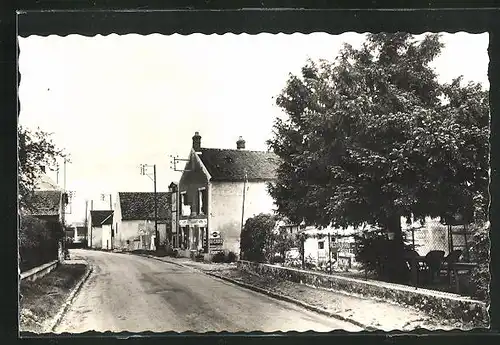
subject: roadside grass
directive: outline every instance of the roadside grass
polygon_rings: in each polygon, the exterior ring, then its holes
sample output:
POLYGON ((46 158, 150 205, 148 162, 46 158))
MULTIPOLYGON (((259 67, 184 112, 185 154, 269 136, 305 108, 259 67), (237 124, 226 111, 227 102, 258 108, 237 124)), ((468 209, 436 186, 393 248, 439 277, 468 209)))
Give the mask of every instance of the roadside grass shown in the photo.
POLYGON ((54 317, 76 284, 86 272, 86 265, 82 264, 61 264, 56 269, 45 276, 33 282, 29 281, 21 281, 19 288, 20 294, 20 313, 19 328, 21 332, 33 332, 35 333, 44 332, 45 323, 54 317))

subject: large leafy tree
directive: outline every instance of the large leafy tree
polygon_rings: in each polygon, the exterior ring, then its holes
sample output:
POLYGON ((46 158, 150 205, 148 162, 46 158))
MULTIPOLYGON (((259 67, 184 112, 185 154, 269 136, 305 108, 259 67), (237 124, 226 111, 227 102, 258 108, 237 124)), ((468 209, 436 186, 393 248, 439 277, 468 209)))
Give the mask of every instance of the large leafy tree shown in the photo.
POLYGON ((489 110, 487 92, 478 84, 464 84, 460 76, 450 84, 441 84, 430 64, 439 54, 443 46, 438 35, 428 35, 419 41, 407 33, 382 34, 369 34, 359 50, 346 44, 335 61, 308 62, 303 68, 300 76, 291 75, 284 90, 277 98, 277 103, 286 113, 286 118, 276 118, 273 137, 269 142, 270 147, 282 158, 276 183, 270 185, 270 193, 275 198, 279 213, 297 222, 304 221, 319 226, 358 226, 366 223, 378 226, 396 234, 396 239, 402 240, 400 218, 404 217, 423 220, 426 215, 445 219, 454 214, 470 215, 475 207, 486 209, 488 196, 489 110))
POLYGON ((58 158, 68 157, 64 151, 56 146, 51 137, 51 134, 39 129, 33 131, 21 126, 18 129, 18 155, 19 203, 21 208, 28 209, 32 206, 29 204, 30 196, 34 190, 38 179, 42 173, 44 168, 54 168, 58 158))

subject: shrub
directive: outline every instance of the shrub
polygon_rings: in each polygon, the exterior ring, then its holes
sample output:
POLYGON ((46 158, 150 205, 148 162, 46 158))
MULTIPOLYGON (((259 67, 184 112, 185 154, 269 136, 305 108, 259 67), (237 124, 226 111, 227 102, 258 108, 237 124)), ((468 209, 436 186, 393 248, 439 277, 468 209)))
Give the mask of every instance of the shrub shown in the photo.
POLYGON ((44 221, 32 216, 22 216, 20 220, 19 235, 19 250, 20 260, 19 265, 22 272, 49 262, 58 259, 59 245, 59 241, 63 239, 64 235, 64 231, 61 225, 57 222, 44 221))
POLYGON ((232 263, 237 261, 237 256, 234 252, 230 251, 225 258, 225 262, 228 263, 232 263))
MULTIPOLYGON (((361 265, 365 269, 370 272, 375 272, 376 276, 384 280, 396 282, 406 282, 410 277, 410 272, 400 254, 401 243, 395 240, 391 240, 387 239, 384 233, 380 231, 375 231, 362 236, 355 236, 356 250, 356 259, 361 265)), ((407 250, 411 249, 411 246, 404 244, 403 249, 407 250)))
POLYGON ((490 225, 486 226, 476 226, 475 233, 473 237, 471 245, 469 249, 471 261, 478 263, 478 267, 472 270, 471 275, 471 281, 473 288, 472 297, 482 300, 488 300, 489 296, 489 286, 491 278, 489 268, 490 256, 489 252, 491 243, 490 242, 489 233, 490 225))
POLYGON ((274 234, 273 233, 276 223, 276 217, 272 215, 262 213, 246 220, 242 233, 241 234, 240 246, 243 260, 258 262, 267 262, 272 254, 273 238, 274 234))
POLYGON ((272 258, 271 256, 270 262, 271 264, 284 263, 285 261, 285 259, 281 256, 273 256, 272 258))
POLYGON ((225 262, 225 256, 224 252, 217 252, 212 258, 212 262, 217 263, 221 263, 225 262))

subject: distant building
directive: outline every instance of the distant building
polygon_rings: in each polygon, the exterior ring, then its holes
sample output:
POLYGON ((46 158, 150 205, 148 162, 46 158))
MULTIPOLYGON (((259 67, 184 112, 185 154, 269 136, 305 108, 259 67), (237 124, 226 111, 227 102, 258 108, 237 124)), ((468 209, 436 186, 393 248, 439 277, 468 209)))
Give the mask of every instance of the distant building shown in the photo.
POLYGON ((260 213, 272 213, 274 209, 274 200, 269 194, 267 189, 268 183, 276 179, 276 172, 279 162, 278 156, 269 152, 245 150, 245 141, 240 137, 236 144, 236 149, 201 148, 201 137, 197 131, 192 138, 192 146, 187 163, 180 179, 178 189, 179 220, 175 246, 180 249, 181 255, 190 256, 201 250, 206 254, 213 254, 219 251, 231 251, 237 254, 240 252, 240 238, 243 216, 243 223, 249 218, 260 213))
POLYGON ((88 223, 88 227, 89 227, 87 231, 89 235, 88 243, 89 247, 96 249, 104 249, 109 250, 113 249, 112 235, 112 231, 111 226, 113 223, 113 210, 90 210, 90 218, 88 223))
MULTIPOLYGON (((114 239, 113 244, 115 249, 130 250, 143 249, 154 250, 155 238, 154 224, 155 222, 155 208, 154 193, 150 192, 120 192, 117 197, 112 221, 114 233, 114 239)), ((157 216, 158 230, 160 238, 160 244, 165 243, 169 238, 171 227, 171 195, 167 192, 157 192, 157 216)))

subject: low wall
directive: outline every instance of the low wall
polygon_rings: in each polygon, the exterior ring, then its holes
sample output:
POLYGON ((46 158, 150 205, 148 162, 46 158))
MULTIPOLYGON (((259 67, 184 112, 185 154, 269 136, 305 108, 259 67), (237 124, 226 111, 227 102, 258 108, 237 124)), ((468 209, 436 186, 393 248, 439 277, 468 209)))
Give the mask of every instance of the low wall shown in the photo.
POLYGON ((21 273, 21 280, 35 281, 36 280, 46 275, 52 271, 56 268, 59 261, 55 260, 50 262, 32 269, 25 272, 21 273))
POLYGON ((486 303, 450 293, 445 293, 402 285, 370 280, 365 280, 302 270, 298 269, 267 264, 263 264, 246 261, 238 261, 237 265, 239 269, 249 272, 283 279, 311 286, 342 291, 366 297, 372 297, 391 302, 395 302, 416 308, 433 315, 464 322, 473 322, 487 327, 489 323, 489 317, 486 303))

